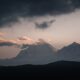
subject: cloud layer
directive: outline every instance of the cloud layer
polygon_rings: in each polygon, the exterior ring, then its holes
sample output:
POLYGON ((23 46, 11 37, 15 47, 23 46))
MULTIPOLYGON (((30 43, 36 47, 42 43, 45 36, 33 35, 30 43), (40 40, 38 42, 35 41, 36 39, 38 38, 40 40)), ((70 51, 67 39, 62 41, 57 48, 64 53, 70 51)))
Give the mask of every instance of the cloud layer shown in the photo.
POLYGON ((50 20, 52 21, 47 21, 40 23, 35 23, 36 28, 42 29, 46 29, 46 28, 50 27, 50 25, 54 22, 56 21, 54 20, 50 20))
POLYGON ((15 39, 11 39, 9 40, 2 38, 0 38, 0 46, 19 46, 25 44, 33 44, 34 42, 32 39, 26 36, 23 36, 15 39))
POLYGON ((4 0, 0 0, 0 27, 4 27, 3 26, 10 23, 11 24, 18 21, 19 17, 24 17, 24 18, 26 17, 39 16, 48 15, 46 14, 53 15, 57 15, 66 13, 73 12, 76 8, 80 8, 80 0, 6 0, 8 1, 4 0))
POLYGON ((3 46, 12 46, 17 45, 17 44, 11 41, 5 40, 0 40, 0 47, 3 46))

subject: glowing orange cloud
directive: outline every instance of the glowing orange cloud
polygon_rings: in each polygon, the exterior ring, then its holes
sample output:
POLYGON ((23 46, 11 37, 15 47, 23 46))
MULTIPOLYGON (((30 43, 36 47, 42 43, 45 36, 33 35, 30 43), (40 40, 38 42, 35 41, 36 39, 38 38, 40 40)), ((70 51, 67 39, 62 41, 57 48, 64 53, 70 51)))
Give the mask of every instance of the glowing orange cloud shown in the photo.
POLYGON ((0 43, 7 43, 19 45, 25 44, 29 44, 29 45, 33 44, 38 45, 36 44, 41 44, 48 43, 42 39, 40 39, 37 41, 34 40, 26 36, 21 36, 23 37, 20 37, 16 39, 12 39, 8 40, 3 38, 0 38, 0 43))
POLYGON ((17 38, 20 40, 27 40, 32 41, 32 39, 26 36, 24 36, 22 37, 17 38))
POLYGON ((15 41, 11 40, 7 40, 3 38, 0 38, 0 43, 5 42, 17 43, 15 41))
POLYGON ((33 44, 34 42, 34 40, 26 36, 21 36, 23 37, 19 37, 17 41, 17 42, 23 44, 21 43, 26 44, 33 44))
POLYGON ((34 42, 34 40, 26 36, 21 36, 23 37, 20 37, 16 39, 10 39, 8 40, 1 37, 0 38, 0 43, 10 43, 19 45, 24 44, 33 44, 34 42))
POLYGON ((11 40, 7 40, 12 43, 18 44, 17 41, 18 40, 13 40, 15 39, 11 40))

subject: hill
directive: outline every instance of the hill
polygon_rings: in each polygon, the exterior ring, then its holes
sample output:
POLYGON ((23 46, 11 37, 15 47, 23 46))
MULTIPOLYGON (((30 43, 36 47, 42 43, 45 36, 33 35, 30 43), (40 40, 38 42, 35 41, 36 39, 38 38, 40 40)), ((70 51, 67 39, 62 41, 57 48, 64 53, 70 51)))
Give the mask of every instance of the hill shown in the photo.
POLYGON ((0 76, 27 76, 25 77, 30 76, 36 76, 34 77, 41 76, 47 76, 45 77, 50 76, 69 76, 76 75, 80 75, 79 72, 80 74, 80 63, 78 62, 74 62, 64 61, 60 61, 58 62, 52 63, 44 65, 29 65, 15 66, 14 67, 12 66, 13 67, 9 66, 5 67, 1 66, 0 69, 0 76))

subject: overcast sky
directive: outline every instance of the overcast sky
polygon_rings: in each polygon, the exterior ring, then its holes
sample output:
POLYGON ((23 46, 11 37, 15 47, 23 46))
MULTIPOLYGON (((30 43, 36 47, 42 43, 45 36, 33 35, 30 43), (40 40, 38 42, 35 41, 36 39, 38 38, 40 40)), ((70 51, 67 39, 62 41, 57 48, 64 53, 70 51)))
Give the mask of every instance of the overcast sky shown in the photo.
POLYGON ((79 10, 80 5, 80 1, 78 0, 75 1, 75 0, 41 0, 40 1, 34 0, 27 0, 21 1, 23 0, 18 1, 14 1, 10 2, 10 0, 7 1, 9 2, 5 2, 1 1, 0 10, 1 10, 0 17, 0 56, 1 58, 6 57, 10 57, 14 56, 19 53, 20 49, 16 48, 16 47, 14 48, 11 46, 15 46, 15 44, 23 44, 23 43, 27 44, 31 44, 37 41, 39 40, 37 39, 42 39, 49 43, 55 47, 58 48, 62 48, 62 47, 72 43, 72 42, 76 42, 80 43, 80 9, 79 10), (11 48, 10 50, 12 50, 13 48, 13 53, 12 54, 9 50, 9 48, 11 48), (2 50, 6 50, 6 54, 5 51, 2 50), (5 46, 6 48, 6 49, 4 48, 5 46))

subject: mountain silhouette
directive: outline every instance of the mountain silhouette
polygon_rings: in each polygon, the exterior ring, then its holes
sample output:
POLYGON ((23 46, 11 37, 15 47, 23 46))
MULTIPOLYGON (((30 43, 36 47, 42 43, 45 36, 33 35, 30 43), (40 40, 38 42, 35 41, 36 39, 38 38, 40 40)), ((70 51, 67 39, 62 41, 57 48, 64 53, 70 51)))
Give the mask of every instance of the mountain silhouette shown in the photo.
POLYGON ((0 65, 9 66, 14 66, 18 65, 31 64, 37 65, 48 64, 49 63, 63 60, 64 61, 73 61, 80 62, 80 44, 79 44, 75 42, 71 44, 68 46, 67 46, 56 52, 55 48, 49 44, 45 42, 41 41, 43 42, 39 42, 35 44, 29 45, 24 45, 22 46, 22 50, 20 52, 15 58, 9 59, 0 60, 0 65))
POLYGON ((38 77, 45 76, 45 77, 52 76, 71 76, 75 75, 73 76, 78 75, 80 76, 79 72, 80 74, 80 62, 65 61, 59 61, 57 62, 56 62, 44 65, 27 65, 15 66, 11 66, 3 67, 5 66, 0 66, 0 76, 10 76, 8 77, 13 76, 20 76, 18 77, 22 76, 26 76, 27 78, 27 76, 31 77, 31 76, 35 77, 40 76, 38 77))
POLYGON ((73 43, 68 46, 63 48, 57 52, 58 57, 57 55, 57 57, 62 60, 73 61, 80 61, 80 44, 79 44, 75 42, 73 43))
POLYGON ((46 64, 50 62, 52 62, 55 51, 55 48, 50 45, 51 44, 45 43, 40 44, 42 43, 37 43, 39 44, 34 45, 36 44, 32 45, 30 45, 26 46, 26 48, 22 50, 19 54, 20 55, 17 55, 15 59, 22 61, 19 63, 23 63, 34 64, 46 64))
POLYGON ((45 43, 39 43, 38 41, 38 43, 30 45, 24 45, 21 51, 20 52, 16 57, 12 59, 4 60, 0 61, 0 64, 3 65, 17 65, 30 64, 46 64, 52 62, 53 62, 53 58, 55 61, 54 57, 55 53, 55 48, 53 47, 49 44, 44 42, 45 43))

